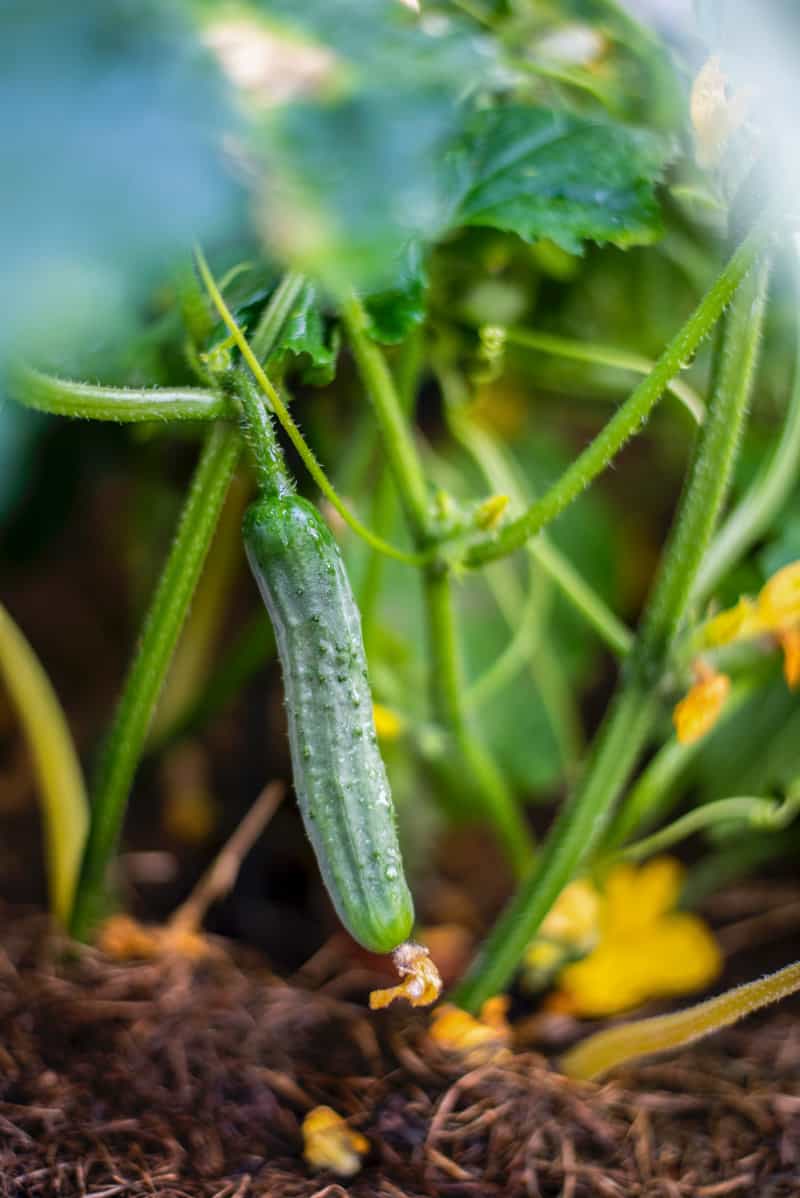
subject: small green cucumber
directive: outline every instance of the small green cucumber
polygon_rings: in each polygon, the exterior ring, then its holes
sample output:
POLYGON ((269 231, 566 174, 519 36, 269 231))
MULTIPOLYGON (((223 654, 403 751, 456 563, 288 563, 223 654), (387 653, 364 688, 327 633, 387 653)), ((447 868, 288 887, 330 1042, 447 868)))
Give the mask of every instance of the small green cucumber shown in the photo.
POLYGON ((358 942, 371 951, 388 953, 409 937, 414 918, 413 903, 404 875, 389 784, 377 742, 359 614, 339 549, 328 527, 312 504, 289 491, 257 499, 244 515, 243 537, 250 566, 274 626, 283 673, 295 788, 304 822, 327 888, 342 922, 358 942))

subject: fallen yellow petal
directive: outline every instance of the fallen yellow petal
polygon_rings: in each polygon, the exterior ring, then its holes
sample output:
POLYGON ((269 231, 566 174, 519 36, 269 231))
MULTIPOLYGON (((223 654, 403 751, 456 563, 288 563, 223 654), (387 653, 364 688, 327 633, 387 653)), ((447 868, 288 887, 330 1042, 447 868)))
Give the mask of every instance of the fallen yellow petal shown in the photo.
POLYGON ((509 1002, 505 996, 495 996, 484 1003, 479 1018, 475 1019, 465 1011, 449 1003, 441 1004, 431 1013, 430 1038, 443 1050, 468 1057, 473 1063, 485 1063, 508 1051, 511 1038, 511 1029, 506 1018, 509 1002))
POLYGON ((685 697, 674 707, 673 720, 679 742, 683 744, 691 744, 702 738, 713 728, 719 717, 729 694, 731 685, 729 677, 705 667, 699 674, 698 678, 685 697))
POLYGON ((385 1008, 398 999, 404 999, 414 1006, 426 1006, 434 1003, 441 993, 442 983, 437 968, 425 947, 412 941, 408 941, 396 948, 393 954, 393 961, 402 981, 394 987, 372 991, 369 997, 370 1008, 374 1010, 385 1008))
POLYGON ((317 1170, 329 1170, 338 1176, 347 1178, 355 1175, 361 1169, 361 1157, 369 1151, 369 1142, 364 1136, 350 1128, 342 1117, 330 1107, 324 1105, 313 1108, 304 1118, 301 1129, 304 1143, 303 1155, 310 1168, 317 1170))

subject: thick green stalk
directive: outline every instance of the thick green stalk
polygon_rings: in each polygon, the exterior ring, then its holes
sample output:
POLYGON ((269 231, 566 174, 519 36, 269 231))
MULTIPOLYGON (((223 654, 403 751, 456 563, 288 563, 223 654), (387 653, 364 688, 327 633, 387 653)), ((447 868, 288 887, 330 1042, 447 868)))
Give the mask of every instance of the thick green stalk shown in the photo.
POLYGON ((167 670, 213 535, 242 444, 235 428, 219 425, 210 430, 185 502, 178 529, 144 624, 139 646, 126 679, 95 780, 90 827, 71 919, 71 931, 78 939, 87 937, 102 909, 107 867, 116 847, 135 770, 142 755, 149 725, 167 670))
POLYGON ((664 552, 661 569, 638 637, 637 664, 646 670, 652 665, 659 666, 686 610, 696 578, 727 495, 755 375, 762 336, 769 275, 769 261, 765 258, 744 280, 727 319, 713 393, 706 422, 700 432, 681 501, 679 516, 664 552))
MULTIPOLYGON (((797 348, 792 391, 778 442, 770 459, 737 506, 722 525, 710 547, 696 578, 692 597, 699 603, 712 593, 720 579, 759 539, 770 527, 775 517, 784 506, 797 483, 800 466, 800 304, 797 306, 797 348)), ((800 301, 800 272, 797 273, 798 297, 800 301)))
POLYGON ((501 529, 499 533, 476 542, 465 554, 464 563, 473 568, 515 551, 560 514, 608 465, 627 440, 642 427, 670 381, 680 372, 714 326, 756 260, 765 241, 764 229, 760 224, 742 244, 695 311, 658 360, 652 372, 635 390, 601 431, 554 485, 519 517, 501 529))
POLYGON ((410 430, 409 422, 405 419, 392 377, 381 350, 369 337, 367 331, 367 316, 359 300, 352 296, 342 307, 342 316, 361 377, 373 404, 386 455, 418 546, 423 547, 427 541, 429 517, 428 490, 410 430))
POLYGON ((453 998, 472 1012, 508 984, 524 951, 560 892, 580 868, 601 837, 652 727, 658 709, 656 685, 674 634, 684 615, 694 578, 726 494, 744 419, 760 329, 752 332, 749 322, 758 324, 762 317, 768 267, 761 265, 741 288, 726 326, 707 419, 701 431, 667 550, 615 697, 593 745, 586 771, 573 797, 559 815, 534 868, 498 922, 453 998))
POLYGON ((6 381, 9 396, 26 407, 59 416, 117 422, 178 421, 192 420, 208 421, 230 416, 230 410, 224 396, 195 388, 123 388, 99 386, 52 376, 17 362, 10 368, 6 381))
POLYGON ((452 736, 466 767, 472 775, 471 782, 480 795, 512 865, 518 873, 530 865, 533 852, 532 836, 504 779, 490 755, 472 733, 465 712, 465 686, 457 630, 451 578, 448 571, 431 566, 426 573, 425 588, 426 606, 429 624, 429 643, 431 659, 432 695, 434 715, 452 736))

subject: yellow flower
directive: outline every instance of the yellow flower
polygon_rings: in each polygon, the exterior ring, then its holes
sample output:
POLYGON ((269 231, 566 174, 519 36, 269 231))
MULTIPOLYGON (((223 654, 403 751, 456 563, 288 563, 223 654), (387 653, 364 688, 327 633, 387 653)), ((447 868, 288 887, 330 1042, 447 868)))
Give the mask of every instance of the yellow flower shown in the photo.
POLYGON ((354 1176, 361 1167, 361 1157, 369 1151, 369 1142, 363 1135, 351 1129, 338 1113, 329 1106, 316 1106, 305 1117, 301 1127, 304 1143, 303 1156, 313 1170, 329 1170, 338 1176, 346 1178, 354 1176))
POLYGON ((383 741, 390 742, 398 739, 403 733, 405 725, 401 717, 393 710, 376 702, 373 706, 373 715, 377 736, 383 741))
POLYGON ((538 935, 528 946, 523 961, 523 980, 532 991, 544 988, 567 960, 571 960, 588 952, 597 940, 600 905, 600 895, 593 883, 586 879, 576 879, 563 890, 543 922, 538 935))
POLYGON ((679 742, 683 744, 691 744, 705 736, 713 727, 717 721, 729 694, 731 684, 728 676, 717 672, 701 661, 695 664, 696 681, 687 694, 675 707, 673 713, 673 721, 679 742))
POLYGON ((675 911, 682 878, 681 866, 672 858, 658 858, 640 867, 627 864, 618 865, 609 873, 601 903, 600 938, 596 948, 583 960, 565 967, 559 978, 558 1005, 583 1016, 600 1017, 615 1014, 655 998, 686 993, 709 984, 718 973, 721 962, 719 950, 708 928, 697 916, 675 911))
POLYGON ((511 1038, 511 1029, 506 1018, 509 1002, 506 996, 496 996, 484 1002, 478 1020, 453 1004, 445 1003, 435 1008, 431 1015, 430 1037, 438 1046, 446 1051, 464 1056, 473 1064, 485 1063, 507 1052, 511 1038))
POLYGON ((729 97, 726 77, 722 70, 719 57, 715 55, 707 60, 695 79, 690 96, 690 113, 695 139, 695 153, 698 165, 705 168, 717 165, 731 136, 745 121, 750 96, 748 92, 741 92, 729 97))
POLYGON ((788 685, 793 689, 800 684, 800 561, 791 563, 774 574, 763 586, 755 603, 744 597, 733 608, 723 611, 706 623, 702 635, 703 643, 711 648, 743 639, 766 634, 772 635, 784 652, 784 672, 788 685))

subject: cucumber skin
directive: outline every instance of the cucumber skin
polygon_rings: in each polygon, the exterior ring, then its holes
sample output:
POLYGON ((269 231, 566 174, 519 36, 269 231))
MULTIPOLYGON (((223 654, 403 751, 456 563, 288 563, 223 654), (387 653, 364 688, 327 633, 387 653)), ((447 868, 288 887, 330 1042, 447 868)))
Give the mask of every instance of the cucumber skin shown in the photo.
POLYGON ((315 507, 302 498, 289 494, 257 500, 244 514, 243 537, 249 564, 273 623, 283 675, 295 788, 304 823, 327 889, 342 923, 359 943, 372 952, 388 953, 409 937, 414 918, 413 901, 405 879, 388 779, 377 743, 359 613, 338 546, 315 507))

